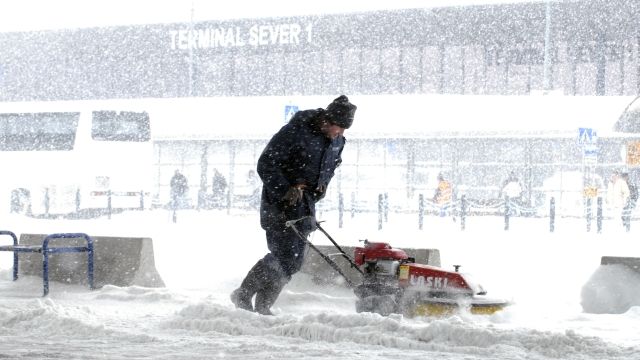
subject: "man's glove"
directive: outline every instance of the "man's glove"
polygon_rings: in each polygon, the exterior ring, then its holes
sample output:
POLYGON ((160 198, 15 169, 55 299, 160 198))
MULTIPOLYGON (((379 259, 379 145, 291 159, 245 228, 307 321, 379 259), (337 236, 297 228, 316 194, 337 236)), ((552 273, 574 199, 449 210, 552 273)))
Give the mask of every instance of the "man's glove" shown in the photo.
POLYGON ((327 189, 327 185, 325 184, 321 184, 316 187, 315 192, 316 199, 318 200, 322 199, 325 195, 327 189))
POLYGON ((297 186, 290 187, 285 194, 282 199, 287 205, 292 206, 298 203, 303 197, 303 191, 305 187, 304 185, 295 185, 297 186))

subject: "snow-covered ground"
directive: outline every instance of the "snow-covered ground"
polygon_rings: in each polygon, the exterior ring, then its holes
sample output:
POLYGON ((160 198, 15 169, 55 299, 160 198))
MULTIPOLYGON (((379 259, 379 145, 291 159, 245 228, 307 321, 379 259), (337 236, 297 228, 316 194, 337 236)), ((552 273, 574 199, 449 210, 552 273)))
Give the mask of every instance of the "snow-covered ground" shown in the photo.
MULTIPOLYGON (((19 233, 85 232, 91 235, 150 236, 154 240, 156 266, 167 288, 107 287, 92 291, 78 285, 52 283, 50 296, 41 298, 42 280, 38 277, 22 277, 16 282, 11 281, 11 252, 0 253, 0 358, 53 359, 202 359, 221 358, 244 359, 284 358, 363 359, 640 359, 640 275, 620 266, 598 267, 602 255, 640 257, 639 225, 626 234, 616 221, 605 222, 603 234, 586 233, 583 221, 558 219, 555 233, 549 233, 548 219, 512 218, 510 231, 504 231, 502 217, 467 218, 466 232, 449 218, 426 217, 424 230, 418 230, 417 216, 392 214, 379 232, 375 214, 346 218, 344 228, 338 229, 337 213, 322 213, 325 229, 343 245, 355 245, 359 239, 387 241, 398 247, 439 248, 443 267, 462 264, 461 271, 471 273, 493 296, 509 298, 514 305, 489 317, 462 313, 442 318, 409 318, 354 312, 355 295, 345 288, 317 286, 303 274, 295 277, 274 305, 275 316, 270 317, 235 309, 227 297, 256 260, 267 252, 263 233, 259 228, 257 214, 220 211, 183 211, 174 224, 166 210, 143 212, 135 212, 97 220, 36 220, 18 216, 3 216, 3 228, 19 233), (624 301, 635 306, 618 314, 614 310, 624 301), (581 302, 586 304, 604 314, 584 313, 581 302)), ((314 243, 329 244, 318 231, 313 236, 314 243)))

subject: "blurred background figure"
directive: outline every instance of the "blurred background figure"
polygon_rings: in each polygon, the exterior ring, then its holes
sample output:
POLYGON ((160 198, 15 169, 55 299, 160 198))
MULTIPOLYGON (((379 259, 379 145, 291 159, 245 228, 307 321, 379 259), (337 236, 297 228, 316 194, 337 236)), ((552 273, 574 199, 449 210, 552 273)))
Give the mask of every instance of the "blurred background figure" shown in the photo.
POLYGON ((212 181, 212 202, 214 208, 221 208, 225 202, 227 187, 227 182, 224 176, 216 169, 214 169, 214 173, 212 181))
POLYGON ((439 213, 441 217, 447 216, 451 213, 451 209, 453 200, 453 191, 452 186, 450 181, 446 179, 442 173, 439 173, 437 177, 438 182, 433 198, 434 203, 439 207, 439 213))
POLYGON ((175 210, 186 207, 187 203, 186 195, 188 191, 188 181, 186 177, 177 169, 176 169, 170 181, 170 192, 171 200, 170 207, 175 210))
POLYGON ((628 184, 620 172, 616 170, 612 173, 608 187, 607 194, 607 202, 612 212, 620 214, 624 226, 626 226, 626 216, 625 211, 630 195, 628 184))
POLYGON ((260 204, 261 190, 262 183, 255 170, 250 170, 247 174, 247 183, 250 192, 248 201, 250 208, 258 209, 260 204))
POLYGON ((628 193, 624 201, 624 205, 622 209, 622 219, 623 225, 628 232, 630 229, 631 215, 635 207, 638 196, 637 186, 631 183, 627 172, 620 174, 621 188, 626 185, 628 193))
POLYGON ((506 200, 505 198, 508 198, 509 204, 509 208, 512 215, 516 215, 521 212, 518 210, 521 209, 523 205, 523 189, 520 183, 519 179, 514 171, 511 171, 508 176, 503 183, 500 192, 500 197, 506 200))

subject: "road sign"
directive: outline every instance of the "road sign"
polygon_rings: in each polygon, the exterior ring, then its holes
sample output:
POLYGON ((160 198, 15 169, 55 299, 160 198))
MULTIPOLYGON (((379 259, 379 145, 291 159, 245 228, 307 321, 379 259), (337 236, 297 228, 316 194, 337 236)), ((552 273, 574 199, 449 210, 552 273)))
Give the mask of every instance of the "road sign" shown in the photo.
POLYGON ((582 145, 587 144, 596 144, 597 142, 597 134, 595 130, 591 128, 579 128, 578 135, 578 144, 582 145))
POLYGON ((289 121, 298 110, 298 106, 292 105, 285 105, 284 112, 284 119, 285 123, 289 122, 289 121))

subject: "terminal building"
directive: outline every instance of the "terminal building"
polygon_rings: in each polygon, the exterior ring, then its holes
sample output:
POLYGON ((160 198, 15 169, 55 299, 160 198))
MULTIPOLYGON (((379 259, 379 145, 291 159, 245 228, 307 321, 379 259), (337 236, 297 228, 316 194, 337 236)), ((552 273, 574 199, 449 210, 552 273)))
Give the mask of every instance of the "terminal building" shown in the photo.
POLYGON ((567 95, 637 95, 640 89, 639 30, 640 4, 630 0, 556 1, 509 4, 448 7, 278 18, 252 19, 12 33, 0 33, 0 101, 160 97, 271 96, 340 94, 406 94, 525 95, 552 90, 567 95))
POLYGON ((244 174, 252 169, 270 133, 249 138, 216 136, 216 128, 235 126, 246 128, 262 118, 277 118, 272 134, 283 122, 284 108, 324 107, 339 93, 362 99, 351 141, 345 150, 345 160, 335 192, 360 194, 395 191, 402 202, 414 204, 415 194, 431 192, 437 173, 445 173, 459 188, 475 198, 499 197, 499 184, 512 170, 521 175, 529 205, 544 203, 547 182, 562 173, 583 171, 584 155, 575 140, 579 127, 597 127, 601 137, 599 157, 591 167, 600 178, 606 178, 613 169, 629 167, 622 150, 634 135, 614 130, 617 118, 640 92, 640 3, 628 0, 597 0, 444 7, 304 16, 6 33, 0 33, 0 100, 4 102, 113 99, 187 99, 213 100, 203 111, 173 111, 174 117, 151 123, 156 149, 156 199, 165 202, 169 179, 175 168, 183 169, 193 183, 193 191, 207 191, 214 167, 229 177, 229 205, 233 205, 233 191, 242 187, 244 174), (215 105, 226 99, 248 99, 232 118, 215 105), (269 112, 248 111, 256 98, 272 98, 278 107, 269 112), (548 97, 571 98, 567 106, 580 106, 580 111, 536 109, 558 103, 548 97), (489 106, 476 105, 494 97, 517 98, 522 110, 506 110, 502 102, 488 100, 489 106), (198 119, 178 136, 168 123, 182 121, 189 116, 198 119), (592 113, 597 108, 603 120, 574 118, 592 113), (536 128, 535 114, 547 117, 539 124, 550 124, 548 128, 536 128), (510 122, 515 130, 501 133, 504 124, 489 118, 510 122), (450 129, 430 129, 431 123, 450 125, 450 129), (432 112, 430 103, 444 98, 448 98, 432 112), (385 108, 410 107, 397 113, 385 108), (476 106, 477 111, 462 112, 466 106, 476 106), (468 127, 475 122, 487 127, 468 127), (448 103, 452 112, 441 107, 448 103))

